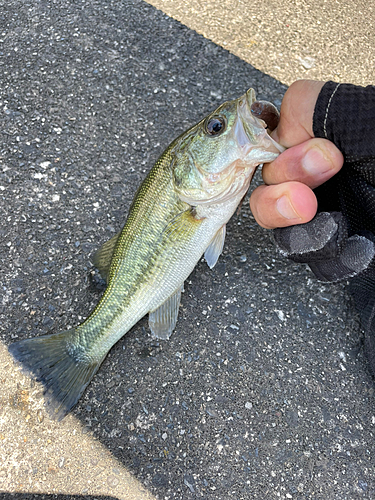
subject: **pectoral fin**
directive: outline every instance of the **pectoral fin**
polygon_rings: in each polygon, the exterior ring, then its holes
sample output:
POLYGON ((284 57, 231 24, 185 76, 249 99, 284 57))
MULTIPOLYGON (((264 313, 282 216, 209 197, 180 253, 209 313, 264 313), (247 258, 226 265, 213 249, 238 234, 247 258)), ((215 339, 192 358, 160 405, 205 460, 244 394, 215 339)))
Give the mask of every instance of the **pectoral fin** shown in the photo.
POLYGON ((206 261, 208 265, 211 269, 215 266, 219 257, 222 252, 224 244, 226 231, 226 225, 223 225, 217 232, 210 244, 206 250, 204 256, 206 261))
POLYGON ((103 279, 107 281, 107 279, 114 250, 120 233, 118 233, 113 237, 102 245, 95 253, 93 256, 92 261, 95 267, 99 270, 101 275, 103 279))
POLYGON ((149 326, 154 337, 165 340, 170 337, 176 325, 181 297, 181 293, 183 290, 183 285, 172 295, 157 309, 149 313, 149 326))
POLYGON ((197 217, 196 211, 194 207, 190 207, 184 211, 177 214, 167 225, 163 231, 162 237, 176 239, 176 238, 180 239, 190 234, 198 226, 202 223, 204 219, 197 217))

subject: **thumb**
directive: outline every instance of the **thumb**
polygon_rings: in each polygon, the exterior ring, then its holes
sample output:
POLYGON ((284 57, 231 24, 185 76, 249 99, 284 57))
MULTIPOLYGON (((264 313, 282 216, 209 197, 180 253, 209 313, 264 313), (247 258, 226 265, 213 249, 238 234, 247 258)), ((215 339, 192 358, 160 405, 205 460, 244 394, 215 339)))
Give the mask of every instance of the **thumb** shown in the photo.
POLYGON ((316 102, 321 89, 325 82, 309 80, 298 80, 290 86, 284 96, 281 106, 280 117, 280 121, 277 127, 271 134, 272 138, 287 148, 291 147, 306 141, 314 136, 313 129, 313 116, 316 102))

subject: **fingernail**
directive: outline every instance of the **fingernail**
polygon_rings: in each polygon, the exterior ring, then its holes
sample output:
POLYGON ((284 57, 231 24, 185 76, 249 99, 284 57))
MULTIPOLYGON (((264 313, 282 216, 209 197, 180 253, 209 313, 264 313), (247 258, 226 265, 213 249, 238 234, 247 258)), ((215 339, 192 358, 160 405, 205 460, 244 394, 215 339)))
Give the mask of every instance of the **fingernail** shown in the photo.
POLYGON ((331 170, 333 165, 331 161, 327 159, 327 158, 324 154, 320 148, 314 147, 308 151, 302 160, 302 167, 308 174, 313 175, 321 175, 331 170))
POLYGON ((280 215, 285 218, 289 220, 296 219, 302 219, 299 215, 295 210, 289 199, 286 195, 283 195, 282 197, 278 199, 276 203, 276 207, 280 215))

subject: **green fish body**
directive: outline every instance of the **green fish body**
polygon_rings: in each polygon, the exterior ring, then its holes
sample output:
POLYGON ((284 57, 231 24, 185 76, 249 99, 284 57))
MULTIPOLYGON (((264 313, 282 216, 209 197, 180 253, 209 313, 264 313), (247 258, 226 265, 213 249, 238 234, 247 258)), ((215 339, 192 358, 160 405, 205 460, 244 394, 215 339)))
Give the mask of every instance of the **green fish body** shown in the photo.
POLYGON ((84 322, 73 329, 55 334, 16 342, 8 348, 26 370, 32 372, 46 387, 46 401, 53 418, 62 419, 76 403, 113 345, 144 316, 149 312, 149 325, 153 336, 163 340, 169 338, 176 324, 181 295, 185 281, 203 254, 211 268, 215 265, 223 247, 225 236, 225 226, 246 193, 255 170, 260 163, 272 161, 283 149, 268 136, 263 120, 253 117, 250 108, 255 99, 255 93, 251 88, 243 97, 225 103, 207 117, 176 139, 161 156, 139 188, 130 209, 128 218, 121 232, 106 243, 94 256, 94 262, 107 282, 107 287, 98 305, 84 322))

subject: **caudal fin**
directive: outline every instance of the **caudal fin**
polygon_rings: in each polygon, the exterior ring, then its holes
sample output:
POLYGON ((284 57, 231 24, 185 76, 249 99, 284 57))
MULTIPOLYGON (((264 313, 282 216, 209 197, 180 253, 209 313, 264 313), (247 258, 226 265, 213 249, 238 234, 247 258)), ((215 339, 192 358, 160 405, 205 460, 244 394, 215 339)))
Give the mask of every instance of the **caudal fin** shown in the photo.
POLYGON ((72 336, 74 329, 59 333, 20 341, 10 345, 9 350, 13 357, 22 364, 23 370, 34 375, 37 380, 42 382, 45 387, 45 396, 47 409, 53 419, 62 420, 77 402, 99 367, 102 361, 94 362, 80 359, 72 353, 72 349, 68 350, 68 343, 72 336))

